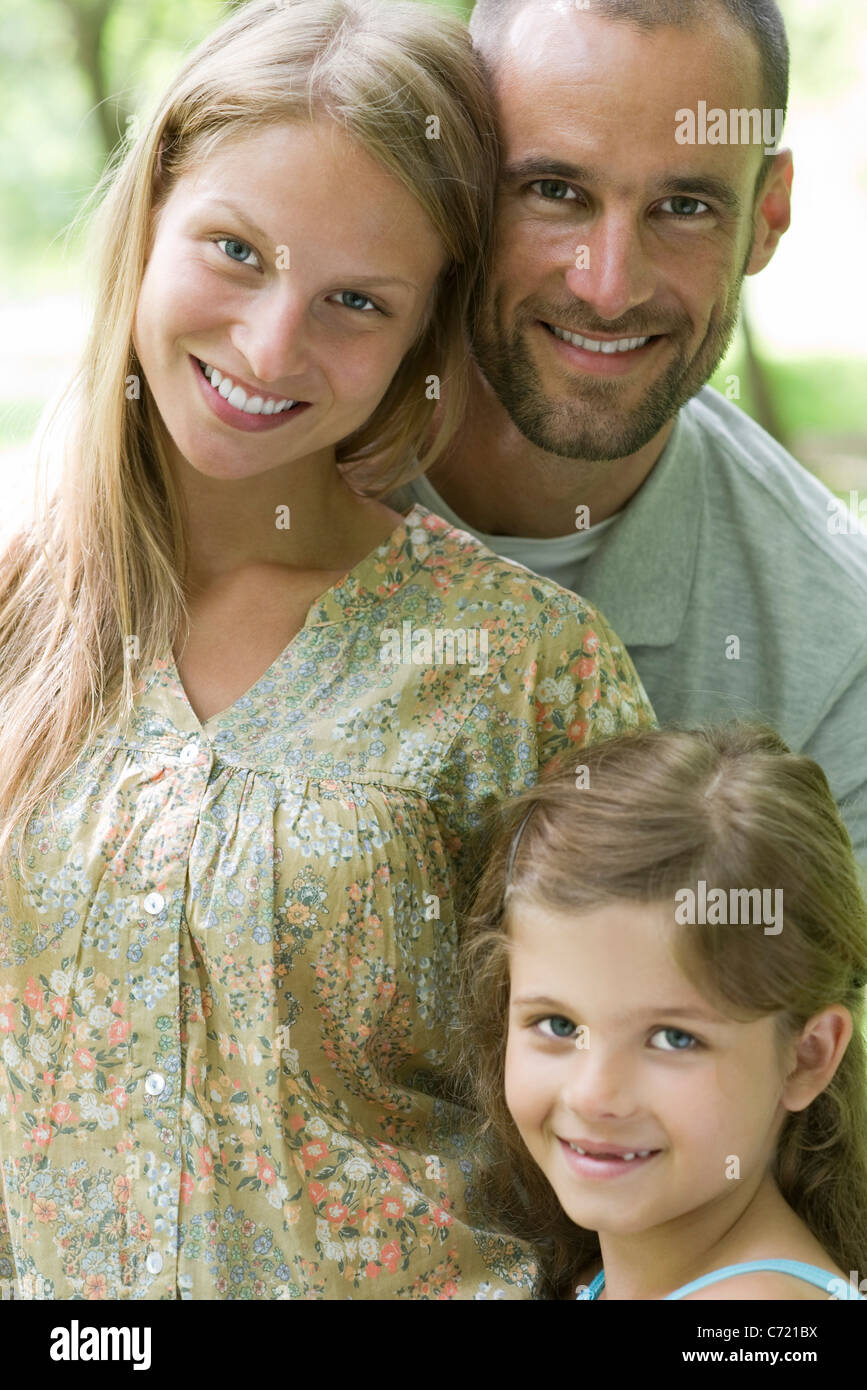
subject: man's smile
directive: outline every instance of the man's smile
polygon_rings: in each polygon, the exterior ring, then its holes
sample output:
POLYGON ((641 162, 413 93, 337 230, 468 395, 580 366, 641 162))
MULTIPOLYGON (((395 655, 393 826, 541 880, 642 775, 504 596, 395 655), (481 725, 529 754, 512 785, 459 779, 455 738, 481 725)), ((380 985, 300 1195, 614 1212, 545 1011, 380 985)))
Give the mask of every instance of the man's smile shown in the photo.
POLYGON ((638 337, 605 338, 597 335, 579 334, 540 320, 541 325, 556 344, 558 353, 572 365, 596 375, 623 375, 649 356, 665 335, 638 337))

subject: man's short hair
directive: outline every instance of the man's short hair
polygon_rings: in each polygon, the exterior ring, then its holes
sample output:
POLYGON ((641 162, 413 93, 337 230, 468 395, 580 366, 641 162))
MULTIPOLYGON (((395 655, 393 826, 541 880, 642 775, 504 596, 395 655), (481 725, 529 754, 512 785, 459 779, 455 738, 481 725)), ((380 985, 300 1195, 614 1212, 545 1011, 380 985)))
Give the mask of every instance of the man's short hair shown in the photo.
MULTIPOLYGON (((647 30, 663 26, 686 27, 694 25, 703 14, 722 9, 754 40, 759 54, 762 83, 762 108, 787 113, 789 91, 789 48, 783 18, 776 0, 581 0, 581 8, 605 18, 622 21, 647 30)), ((477 0, 469 23, 474 43, 491 77, 495 75, 505 35, 513 19, 525 9, 552 4, 552 0, 477 0)), ((756 194, 763 183, 774 156, 764 157, 756 186, 756 194)))

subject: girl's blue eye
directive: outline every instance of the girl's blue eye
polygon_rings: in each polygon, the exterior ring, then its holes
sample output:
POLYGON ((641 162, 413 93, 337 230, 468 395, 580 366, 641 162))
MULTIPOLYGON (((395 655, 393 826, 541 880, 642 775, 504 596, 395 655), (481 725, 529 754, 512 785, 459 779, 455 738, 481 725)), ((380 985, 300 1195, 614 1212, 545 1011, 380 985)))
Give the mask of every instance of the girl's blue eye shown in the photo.
POLYGON ((658 1050, 683 1051, 694 1050, 698 1045, 698 1040, 692 1035, 676 1028, 663 1028, 654 1033, 652 1037, 664 1036, 668 1045, 658 1050), (686 1046, 682 1041, 686 1039, 686 1046), (669 1042, 673 1038, 675 1042, 669 1042))
POLYGON ((256 254, 247 243, 233 238, 220 238, 216 243, 224 252, 228 258, 239 264, 253 264, 245 259, 249 255, 255 258, 256 254))
MULTIPOLYGON (((358 293, 349 291, 343 291, 338 293, 338 298, 340 299, 356 301, 353 303, 345 303, 344 306, 353 309, 361 309, 364 304, 369 305, 371 310, 377 310, 377 307, 368 297, 358 293)), ((365 311, 362 312, 369 312, 370 310, 365 311)))
POLYGON ((569 1039, 575 1031, 575 1025, 568 1019, 562 1016, 551 1016, 545 1019, 539 1020, 537 1026, 543 1030, 544 1036, 551 1036, 558 1039, 569 1039), (545 1032, 543 1027, 550 1024, 550 1033, 545 1032), (562 1025, 564 1031, 560 1031, 562 1025))

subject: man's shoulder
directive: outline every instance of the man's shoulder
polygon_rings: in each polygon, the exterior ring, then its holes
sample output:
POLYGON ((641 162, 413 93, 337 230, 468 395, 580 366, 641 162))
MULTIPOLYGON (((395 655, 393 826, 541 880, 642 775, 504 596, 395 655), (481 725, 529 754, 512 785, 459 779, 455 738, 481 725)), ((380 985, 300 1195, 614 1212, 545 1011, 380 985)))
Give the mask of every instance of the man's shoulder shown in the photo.
POLYGON ((746 413, 712 388, 706 387, 684 407, 685 430, 681 436, 687 449, 698 438, 705 458, 705 483, 712 521, 730 519, 744 545, 750 543, 787 569, 792 579, 840 590, 850 601, 862 601, 867 591, 867 534, 852 524, 840 500, 746 413))

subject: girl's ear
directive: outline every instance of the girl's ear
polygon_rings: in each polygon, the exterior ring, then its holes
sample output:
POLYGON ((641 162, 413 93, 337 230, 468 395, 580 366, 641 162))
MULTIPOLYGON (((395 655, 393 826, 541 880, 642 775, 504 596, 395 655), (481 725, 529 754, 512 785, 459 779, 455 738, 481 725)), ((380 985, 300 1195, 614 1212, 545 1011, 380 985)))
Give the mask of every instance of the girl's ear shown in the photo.
POLYGON ((795 1063, 785 1080, 781 1102, 788 1110, 795 1112, 805 1109, 828 1085, 835 1073, 845 1052, 853 1032, 851 1013, 842 1005, 832 1005, 807 1021, 796 1044, 795 1063))

